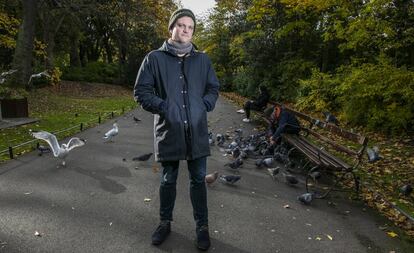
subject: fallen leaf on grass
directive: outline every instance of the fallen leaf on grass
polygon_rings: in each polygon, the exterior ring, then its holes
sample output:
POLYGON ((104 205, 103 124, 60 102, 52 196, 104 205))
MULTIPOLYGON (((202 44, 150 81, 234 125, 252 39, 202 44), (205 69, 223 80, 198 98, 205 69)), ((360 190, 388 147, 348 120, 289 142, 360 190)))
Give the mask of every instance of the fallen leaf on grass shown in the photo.
POLYGON ((287 205, 282 206, 287 209, 290 208, 290 205, 286 204, 287 205))
POLYGON ((318 236, 319 237, 317 237, 314 239, 320 241, 322 238, 318 236))
POLYGON ((399 235, 392 231, 389 232, 387 232, 388 235, 393 238, 398 236, 399 235))
POLYGON ((327 238, 332 241, 333 239, 334 238, 330 235, 326 234, 327 238))
POLYGON ((144 202, 150 202, 152 200, 149 198, 144 198, 144 202))
POLYGON ((40 237, 42 236, 40 232, 36 231, 35 231, 34 235, 40 237))

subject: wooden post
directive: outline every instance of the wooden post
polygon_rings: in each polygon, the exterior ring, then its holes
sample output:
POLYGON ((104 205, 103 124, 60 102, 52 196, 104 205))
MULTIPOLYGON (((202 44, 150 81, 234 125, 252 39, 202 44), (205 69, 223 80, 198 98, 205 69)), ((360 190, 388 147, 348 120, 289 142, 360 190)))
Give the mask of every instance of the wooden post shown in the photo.
POLYGON ((9 155, 10 159, 14 159, 13 152, 13 150, 11 146, 8 147, 9 151, 9 155))

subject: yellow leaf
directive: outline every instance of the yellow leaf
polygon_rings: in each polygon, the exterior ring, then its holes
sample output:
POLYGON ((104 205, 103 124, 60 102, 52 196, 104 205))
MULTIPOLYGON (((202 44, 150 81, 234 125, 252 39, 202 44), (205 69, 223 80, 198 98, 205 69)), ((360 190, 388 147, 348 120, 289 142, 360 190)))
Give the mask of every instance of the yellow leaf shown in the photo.
POLYGON ((392 231, 389 232, 387 232, 388 235, 393 238, 398 236, 399 235, 392 231))
POLYGON ((333 237, 327 234, 326 237, 327 235, 328 239, 333 240, 333 237))
POLYGON ((322 238, 318 236, 319 237, 314 238, 319 241, 322 239, 322 238))

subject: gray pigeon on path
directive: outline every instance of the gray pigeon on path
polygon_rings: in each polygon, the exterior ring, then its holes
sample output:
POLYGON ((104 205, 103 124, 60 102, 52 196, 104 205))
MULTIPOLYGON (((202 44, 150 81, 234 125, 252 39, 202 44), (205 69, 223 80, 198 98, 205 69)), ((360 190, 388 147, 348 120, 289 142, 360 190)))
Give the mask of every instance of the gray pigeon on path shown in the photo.
POLYGON ((239 175, 221 175, 220 178, 220 180, 226 183, 233 184, 241 179, 241 176, 239 175))

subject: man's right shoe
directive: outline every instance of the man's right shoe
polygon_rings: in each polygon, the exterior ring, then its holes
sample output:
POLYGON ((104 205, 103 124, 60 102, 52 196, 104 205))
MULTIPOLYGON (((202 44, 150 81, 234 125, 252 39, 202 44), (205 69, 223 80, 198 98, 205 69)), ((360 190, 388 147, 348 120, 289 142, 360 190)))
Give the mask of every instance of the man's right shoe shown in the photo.
POLYGON ((208 250, 211 244, 210 242, 209 231, 208 225, 204 225, 199 228, 196 229, 197 241, 197 247, 199 250, 206 251, 208 250))
POLYGON ((166 238, 167 238, 171 231, 171 225, 170 221, 161 221, 159 225, 155 231, 152 235, 152 244, 155 245, 159 245, 164 242, 166 238))
POLYGON ((248 118, 244 118, 242 121, 248 123, 252 121, 248 118))
POLYGON ((237 111, 237 113, 244 114, 245 112, 245 110, 243 109, 241 109, 237 111))

